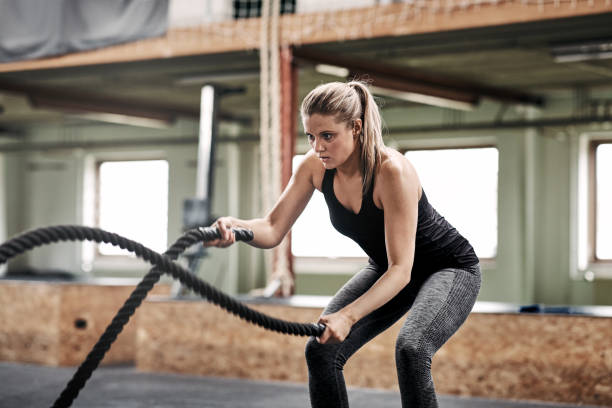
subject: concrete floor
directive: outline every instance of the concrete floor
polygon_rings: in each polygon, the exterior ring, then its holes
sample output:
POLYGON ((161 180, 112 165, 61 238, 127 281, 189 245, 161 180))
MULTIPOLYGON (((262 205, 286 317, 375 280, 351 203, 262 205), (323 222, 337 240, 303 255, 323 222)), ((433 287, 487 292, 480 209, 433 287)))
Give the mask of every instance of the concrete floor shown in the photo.
MULTIPOLYGON (((96 370, 72 406, 94 408, 155 408, 159 407, 204 408, 228 407, 237 408, 303 408, 310 407, 307 386, 303 384, 164 374, 141 373, 130 367, 103 367, 96 370)), ((50 407, 75 371, 75 368, 57 368, 33 365, 0 362, 0 408, 50 407)), ((439 396, 440 408, 506 408, 549 407, 568 408, 576 405, 494 400, 475 398, 466 398, 450 396, 439 396)), ((349 393, 351 408, 400 408, 399 395, 395 392, 367 389, 350 388, 349 393)))

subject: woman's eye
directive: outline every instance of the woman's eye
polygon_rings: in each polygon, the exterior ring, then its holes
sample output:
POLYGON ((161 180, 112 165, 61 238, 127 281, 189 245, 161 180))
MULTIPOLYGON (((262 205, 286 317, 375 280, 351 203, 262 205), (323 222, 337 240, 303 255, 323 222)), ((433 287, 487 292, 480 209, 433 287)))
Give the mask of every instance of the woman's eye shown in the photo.
POLYGON ((332 138, 332 134, 328 133, 323 133, 322 136, 325 141, 326 139, 326 141, 331 139, 332 138))
POLYGON ((314 136, 309 134, 308 133, 307 138, 309 142, 310 143, 314 142, 314 136))

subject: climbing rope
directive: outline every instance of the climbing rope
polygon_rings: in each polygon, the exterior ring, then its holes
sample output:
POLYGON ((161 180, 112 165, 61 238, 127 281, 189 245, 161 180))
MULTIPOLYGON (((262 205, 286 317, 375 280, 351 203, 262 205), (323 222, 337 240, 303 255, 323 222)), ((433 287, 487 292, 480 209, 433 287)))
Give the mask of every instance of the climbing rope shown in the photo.
MULTIPOLYGON (((290 322, 268 316, 252 309, 228 295, 206 283, 184 268, 173 261, 188 247, 199 242, 221 238, 217 228, 198 228, 187 231, 162 255, 136 242, 110 232, 95 228, 68 225, 45 227, 26 232, 11 239, 0 245, 0 266, 12 258, 36 247, 62 241, 94 241, 98 243, 108 243, 129 251, 154 266, 137 286, 121 308, 53 405, 52 408, 69 408, 118 335, 163 273, 167 273, 187 287, 212 303, 249 322, 270 330, 286 334, 305 336, 320 336, 326 327, 322 324, 290 322)), ((237 228, 233 230, 237 241, 249 241, 253 239, 252 231, 237 228)))

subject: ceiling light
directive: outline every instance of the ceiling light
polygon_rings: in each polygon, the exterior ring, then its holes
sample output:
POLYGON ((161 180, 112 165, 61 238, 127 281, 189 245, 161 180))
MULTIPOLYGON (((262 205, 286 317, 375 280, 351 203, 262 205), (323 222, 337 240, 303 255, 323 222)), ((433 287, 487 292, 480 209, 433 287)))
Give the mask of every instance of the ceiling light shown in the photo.
POLYGON ((315 64, 315 69, 318 73, 345 78, 349 76, 350 71, 346 68, 338 66, 325 64, 315 64))
POLYGON ((161 129, 167 129, 171 124, 169 121, 165 120, 140 117, 110 113, 102 113, 92 112, 90 113, 82 113, 68 114, 68 116, 75 118, 96 121, 116 124, 161 129))
POLYGON ((401 91, 390 89, 373 86, 371 86, 371 89, 374 94, 391 97, 396 99, 423 104, 446 108, 461 110, 474 110, 475 104, 468 102, 450 99, 428 95, 411 92, 401 91))
POLYGON ((237 70, 229 71, 204 73, 200 75, 187 76, 179 78, 173 82, 178 86, 183 86, 202 85, 208 83, 220 81, 235 81, 252 79, 258 77, 260 73, 258 69, 248 69, 244 70, 237 70))
POLYGON ((555 62, 560 63, 575 62, 579 61, 596 60, 612 58, 612 40, 604 40, 598 41, 552 46, 550 52, 555 62))

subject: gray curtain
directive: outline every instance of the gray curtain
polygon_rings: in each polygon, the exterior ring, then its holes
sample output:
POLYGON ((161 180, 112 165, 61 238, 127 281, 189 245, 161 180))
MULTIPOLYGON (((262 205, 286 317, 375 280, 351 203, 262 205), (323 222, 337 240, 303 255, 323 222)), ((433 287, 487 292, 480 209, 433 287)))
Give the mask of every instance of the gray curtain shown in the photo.
POLYGON ((163 35, 167 31, 168 0, 0 0, 0 62, 4 62, 37 58, 103 47, 110 45, 163 35))

